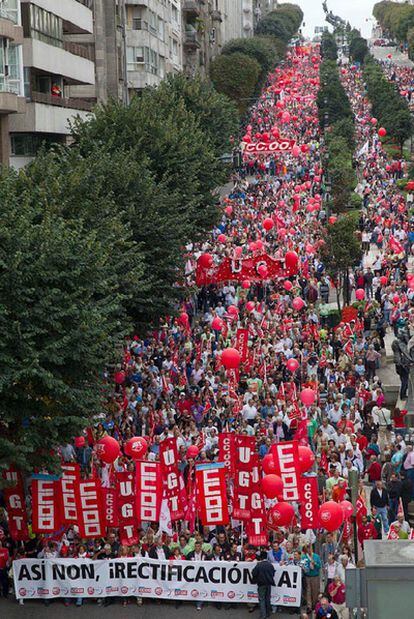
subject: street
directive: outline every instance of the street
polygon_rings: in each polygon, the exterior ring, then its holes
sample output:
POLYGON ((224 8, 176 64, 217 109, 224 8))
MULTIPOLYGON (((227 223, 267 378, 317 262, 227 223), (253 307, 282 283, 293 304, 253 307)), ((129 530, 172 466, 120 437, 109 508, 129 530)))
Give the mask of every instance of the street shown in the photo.
POLYGON ((374 57, 379 60, 386 60, 388 55, 388 54, 392 54, 392 60, 396 65, 404 67, 413 67, 413 62, 409 59, 407 55, 403 54, 398 50, 394 47, 386 47, 372 46, 371 51, 374 57))
MULTIPOLYGON (((226 610, 216 608, 211 604, 207 604, 198 614, 193 604, 182 604, 177 608, 172 604, 164 603, 158 604, 149 602, 140 607, 133 603, 123 608, 118 600, 108 607, 104 608, 94 603, 87 603, 80 608, 73 605, 65 607, 62 602, 53 602, 48 608, 41 602, 25 602, 24 606, 20 606, 14 601, 6 601, 0 600, 0 619, 71 619, 77 617, 92 619, 101 619, 106 616, 112 619, 128 617, 145 616, 145 619, 189 619, 196 615, 202 619, 217 619, 221 617, 228 619, 239 617, 245 619, 249 618, 258 619, 259 615, 258 609, 250 614, 244 604, 236 605, 226 610)), ((299 615, 286 613, 276 613, 273 617, 283 619, 298 619, 299 615)))

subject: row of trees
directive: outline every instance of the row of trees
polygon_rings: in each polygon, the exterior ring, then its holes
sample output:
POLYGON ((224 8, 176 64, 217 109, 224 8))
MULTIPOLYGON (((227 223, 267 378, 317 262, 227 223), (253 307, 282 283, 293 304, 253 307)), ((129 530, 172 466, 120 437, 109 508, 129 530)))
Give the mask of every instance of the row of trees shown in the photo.
MULTIPOLYGON (((403 3, 386 1, 382 1, 374 5, 373 14, 379 23, 384 32, 389 36, 399 42, 404 42, 408 40, 410 30, 414 30, 414 6, 407 3, 403 3)), ((414 31, 410 34, 413 35, 414 31)))
POLYGON ((320 69, 320 87, 317 100, 320 126, 324 132, 326 153, 325 168, 330 177, 332 185, 332 209, 338 213, 359 206, 358 196, 354 192, 357 181, 353 166, 354 136, 354 116, 347 95, 341 83, 336 60, 334 36, 330 33, 324 33, 321 44, 323 59, 320 69))
POLYGON ((105 399, 104 368, 121 358, 122 337, 134 330, 142 333, 176 308, 182 289, 176 285, 183 268, 183 247, 205 234, 220 217, 214 190, 227 176, 219 160, 239 126, 236 107, 208 83, 179 76, 169 77, 156 89, 147 89, 127 107, 115 101, 98 108, 88 122, 76 121, 72 129, 73 145, 41 152, 27 168, 19 172, 3 169, 0 178, 0 322, 3 334, 0 345, 0 467, 12 463, 27 471, 52 461, 51 447, 61 444, 85 427, 92 415, 101 412, 105 399))
POLYGON ((284 56, 288 42, 297 32, 303 19, 303 13, 299 6, 292 4, 287 3, 279 5, 275 10, 265 15, 258 23, 254 37, 247 39, 236 39, 231 41, 224 46, 221 54, 211 63, 210 76, 215 87, 218 91, 225 94, 235 101, 240 114, 244 114, 254 98, 257 96, 265 82, 268 73, 284 56))
POLYGON ((411 116, 406 99, 401 97, 395 85, 386 78, 381 68, 370 54, 366 56, 363 74, 365 83, 367 88, 367 93, 372 105, 373 116, 377 118, 380 126, 384 127, 387 131, 389 138, 398 144, 402 150, 404 142, 411 136, 413 128, 411 116))

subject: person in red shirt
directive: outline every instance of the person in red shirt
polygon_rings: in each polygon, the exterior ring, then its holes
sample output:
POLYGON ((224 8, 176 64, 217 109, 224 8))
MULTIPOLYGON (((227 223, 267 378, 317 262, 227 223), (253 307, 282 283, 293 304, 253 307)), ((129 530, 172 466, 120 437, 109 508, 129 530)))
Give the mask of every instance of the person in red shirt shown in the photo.
POLYGON ((358 445, 361 452, 363 454, 365 450, 368 445, 368 441, 367 437, 362 434, 362 430, 358 428, 357 433, 356 441, 358 445))
POLYGON ((3 597, 7 599, 9 588, 8 574, 7 572, 9 564, 10 558, 9 552, 7 548, 3 546, 2 540, 0 543, 0 585, 3 597))
POLYGON ((375 527, 373 523, 368 521, 367 516, 363 516, 361 523, 358 528, 358 539, 363 549, 363 544, 365 540, 377 539, 377 532, 375 527))
POLYGON ((373 482, 380 481, 381 479, 381 475, 382 467, 380 463, 378 461, 376 456, 372 455, 370 459, 370 463, 367 469, 369 481, 375 483, 373 482))
POLYGON ((334 609, 341 618, 349 617, 349 614, 345 604, 345 593, 346 589, 344 584, 340 576, 335 576, 333 581, 328 586, 328 592, 331 597, 331 602, 334 609))
POLYGON ((400 435, 404 437, 406 432, 405 417, 408 411, 405 409, 400 410, 397 406, 393 411, 392 415, 392 419, 394 424, 395 433, 400 435))

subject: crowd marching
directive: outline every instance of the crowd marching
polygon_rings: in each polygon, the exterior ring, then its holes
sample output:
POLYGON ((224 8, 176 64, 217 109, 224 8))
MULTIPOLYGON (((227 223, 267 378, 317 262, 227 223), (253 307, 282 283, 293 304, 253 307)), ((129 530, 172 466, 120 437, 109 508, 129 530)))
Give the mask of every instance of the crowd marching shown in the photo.
MULTIPOLYGON (((405 168, 386 158, 372 117, 359 67, 344 65, 339 71, 355 115, 358 192, 363 200, 360 223, 361 241, 365 244, 363 261, 349 276, 364 305, 332 328, 319 309, 336 296, 320 253, 327 227, 334 222, 324 209, 322 156, 316 100, 319 84, 319 51, 315 48, 294 48, 274 72, 252 110, 243 141, 248 148, 230 194, 222 200, 222 220, 203 244, 187 247, 186 277, 190 286, 198 285, 197 292, 185 302, 177 317, 166 317, 161 327, 143 339, 138 334, 126 342, 123 360, 106 375, 114 388, 105 410, 83 436, 59 449, 67 471, 76 462, 77 480, 99 479, 107 497, 116 497, 120 484, 137 472, 134 492, 139 492, 145 464, 162 465, 157 474, 176 470, 179 489, 168 488, 158 508, 156 521, 133 518, 106 528, 104 534, 91 538, 74 522, 45 533, 29 519, 26 539, 17 542, 9 525, 7 495, 0 513, 0 575, 3 596, 9 595, 12 560, 26 558, 76 558, 107 559, 137 557, 172 560, 249 562, 265 557, 275 566, 296 565, 302 570, 302 616, 349 618, 345 602, 345 571, 363 563, 363 545, 369 539, 408 539, 411 535, 408 507, 414 493, 414 451, 406 436, 404 407, 388 410, 378 370, 382 362, 387 332, 409 331, 413 320, 411 279, 407 270, 414 234, 405 199, 395 184, 405 168), (202 505, 205 500, 198 475, 226 461, 225 503, 230 516, 218 525, 212 525, 202 505), (300 488, 291 488, 283 472, 281 444, 291 447, 300 488), (256 490, 258 504, 242 509, 239 469, 254 477, 254 469, 260 473, 259 481, 251 479, 249 501, 256 490), (317 494, 310 515, 304 508, 303 486, 309 479, 317 494), (356 471, 360 484, 354 516, 349 479, 356 471), (269 144, 289 142, 288 150, 269 155, 269 144), (122 447, 112 463, 108 454, 116 443, 122 447), (356 517, 358 544, 354 545, 352 522, 356 517), (250 447, 250 469, 241 455, 250 447), (174 457, 165 460, 166 444, 174 457), (252 517, 257 516, 258 530, 251 526, 252 517)), ((390 66, 387 73, 405 89, 414 78, 412 70, 390 66)), ((33 495, 43 480, 25 486, 27 508, 34 518, 33 495)), ((405 399, 409 368, 397 359, 405 399)), ((119 597, 122 604, 148 602, 147 597, 119 597)), ((80 597, 63 599, 65 604, 84 602, 80 597)), ((261 599, 261 619, 270 611, 261 599)), ((115 598, 98 598, 98 603, 110 604, 115 598)))

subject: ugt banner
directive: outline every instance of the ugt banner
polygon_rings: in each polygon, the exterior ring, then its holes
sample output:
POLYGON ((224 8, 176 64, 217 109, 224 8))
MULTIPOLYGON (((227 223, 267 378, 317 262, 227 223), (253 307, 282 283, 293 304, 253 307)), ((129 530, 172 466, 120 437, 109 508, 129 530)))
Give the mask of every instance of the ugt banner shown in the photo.
MULTIPOLYGON (((120 596, 133 596, 190 601, 223 601, 243 603, 257 603, 257 586, 253 584, 251 573, 256 563, 249 562, 170 561, 137 557, 132 559, 99 560, 95 561, 87 559, 23 559, 13 561, 13 570, 16 595, 18 599, 82 598, 120 596)), ((271 602, 276 605, 299 607, 301 598, 301 568, 297 566, 276 566, 271 602)))

